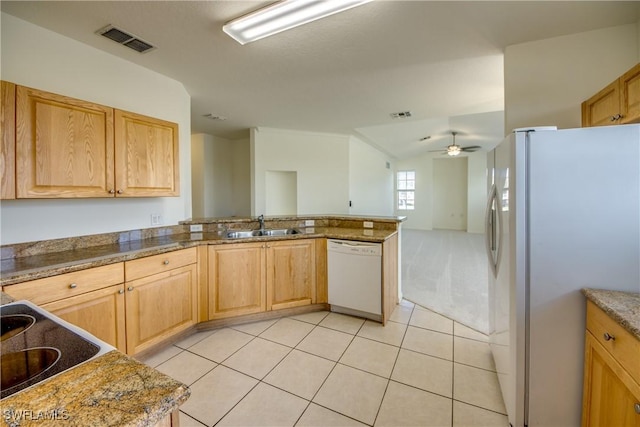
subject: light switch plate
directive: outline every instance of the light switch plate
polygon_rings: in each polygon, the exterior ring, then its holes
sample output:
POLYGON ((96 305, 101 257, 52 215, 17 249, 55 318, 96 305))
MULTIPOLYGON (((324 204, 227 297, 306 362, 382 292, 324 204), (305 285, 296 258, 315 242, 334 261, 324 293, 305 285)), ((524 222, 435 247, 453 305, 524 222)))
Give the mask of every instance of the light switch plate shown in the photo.
POLYGON ((190 232, 202 232, 203 230, 203 225, 201 224, 193 224, 191 225, 190 226, 190 232))
POLYGON ((315 224, 315 220, 305 220, 305 226, 309 227, 309 226, 313 227, 315 224))
POLYGON ((363 227, 366 228, 373 228, 373 222, 369 221, 364 221, 363 223, 363 227))

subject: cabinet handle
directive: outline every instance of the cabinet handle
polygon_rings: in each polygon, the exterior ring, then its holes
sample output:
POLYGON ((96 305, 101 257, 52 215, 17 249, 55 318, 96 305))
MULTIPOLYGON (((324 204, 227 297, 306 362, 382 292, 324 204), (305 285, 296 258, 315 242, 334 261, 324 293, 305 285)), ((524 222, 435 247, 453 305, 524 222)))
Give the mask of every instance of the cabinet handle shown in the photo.
POLYGON ((169 260, 164 260, 163 263, 165 265, 169 265, 170 261, 169 263, 169 260))
POLYGON ((635 412, 638 414, 640 414, 640 403, 635 403, 634 408, 635 412))
POLYGON ((122 289, 121 288, 118 292, 118 294, 124 294, 124 290, 122 289))
POLYGON ((129 291, 133 291, 134 289, 134 287, 130 286, 126 289, 129 291))
POLYGON ((115 194, 115 190, 113 189, 109 189, 108 192, 110 194, 115 194))
POLYGON ((614 121, 616 121, 621 119, 624 117, 620 114, 615 114, 617 115, 612 116, 610 120, 613 122, 614 121))
POLYGON ((73 289, 77 288, 77 284, 75 283, 71 283, 70 285, 69 283, 69 288, 72 289, 73 289))
POLYGON ((615 341, 615 336, 611 335, 607 332, 605 332, 603 337, 605 341, 615 341))
POLYGON ((123 194, 123 190, 119 190, 121 189, 117 190, 117 194, 123 194))

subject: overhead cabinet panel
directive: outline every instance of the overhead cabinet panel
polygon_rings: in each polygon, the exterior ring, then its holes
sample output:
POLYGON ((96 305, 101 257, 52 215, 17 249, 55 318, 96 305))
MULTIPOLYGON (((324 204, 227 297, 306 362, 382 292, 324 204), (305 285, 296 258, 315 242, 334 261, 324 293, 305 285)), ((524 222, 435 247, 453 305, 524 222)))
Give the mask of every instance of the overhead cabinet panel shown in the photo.
POLYGON ((0 199, 15 199, 15 98, 16 85, 12 83, 2 81, 0 84, 0 199))
POLYGON ((52 198, 113 197, 114 189, 114 154, 113 109, 105 106, 20 86, 16 90, 16 178, 16 198, 52 198))
POLYGON ((119 197, 172 196, 179 196, 178 151, 178 124, 124 111, 115 110, 116 152, 116 186, 119 197))

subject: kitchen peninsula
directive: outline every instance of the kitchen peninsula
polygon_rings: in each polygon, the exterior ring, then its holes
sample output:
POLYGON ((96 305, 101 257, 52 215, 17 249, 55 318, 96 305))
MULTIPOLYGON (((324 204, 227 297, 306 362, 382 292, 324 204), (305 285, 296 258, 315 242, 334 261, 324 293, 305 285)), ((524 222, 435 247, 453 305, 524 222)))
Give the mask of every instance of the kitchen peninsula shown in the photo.
MULTIPOLYGON (((28 299, 68 321, 78 325, 127 354, 134 355, 155 351, 160 346, 180 338, 194 329, 206 329, 233 322, 245 322, 328 308, 326 252, 327 238, 380 243, 383 248, 383 324, 397 302, 399 243, 399 233, 403 217, 373 217, 326 215, 266 217, 262 225, 266 230, 296 229, 296 234, 231 238, 227 234, 234 230, 258 230, 261 226, 257 217, 192 219, 173 226, 1 246, 0 283, 3 291, 17 299, 28 299), (278 246, 288 260, 306 260, 307 270, 291 272, 298 279, 306 274, 310 285, 304 290, 312 293, 302 296, 293 293, 282 302, 274 300, 268 309, 266 282, 260 289, 258 307, 221 307, 212 258, 223 248, 245 254, 258 265, 267 264, 264 253, 270 246, 278 246), (110 324, 82 324, 86 318, 112 319, 110 324), (100 316, 83 316, 83 310, 104 310, 100 316), (150 313, 144 307, 152 304, 160 312, 150 313)), ((279 275, 284 281, 291 277, 284 273, 279 275)), ((282 292, 271 289, 273 296, 282 292)))

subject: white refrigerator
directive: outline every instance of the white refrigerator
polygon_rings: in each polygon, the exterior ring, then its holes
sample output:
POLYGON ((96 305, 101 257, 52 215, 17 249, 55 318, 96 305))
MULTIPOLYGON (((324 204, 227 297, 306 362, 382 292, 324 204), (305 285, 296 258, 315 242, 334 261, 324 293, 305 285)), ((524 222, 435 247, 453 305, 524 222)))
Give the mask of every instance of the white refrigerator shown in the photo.
POLYGON ((486 216, 491 335, 490 343, 510 424, 515 427, 553 426, 564 427, 581 426, 583 362, 585 325, 585 299, 580 291, 583 287, 640 292, 640 125, 617 126, 560 130, 541 129, 517 131, 510 135, 488 155, 489 179, 491 187, 486 216))

